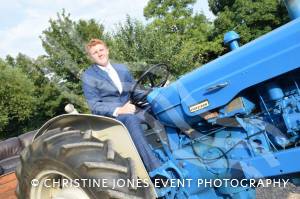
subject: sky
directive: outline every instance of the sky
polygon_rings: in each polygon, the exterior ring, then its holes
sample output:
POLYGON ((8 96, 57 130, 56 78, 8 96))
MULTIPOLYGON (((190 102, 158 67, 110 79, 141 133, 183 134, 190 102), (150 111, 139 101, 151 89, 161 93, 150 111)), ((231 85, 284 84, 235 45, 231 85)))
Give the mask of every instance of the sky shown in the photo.
MULTIPOLYGON (((87 20, 93 18, 104 25, 106 31, 113 31, 117 24, 125 21, 127 14, 134 18, 144 21, 143 13, 143 9, 147 4, 148 0, 112 0, 108 1, 104 0, 8 0, 0 3, 0 58, 4 58, 8 54, 14 57, 20 52, 34 58, 45 53, 42 47, 41 41, 39 37, 42 33, 42 31, 49 27, 49 18, 56 19, 57 12, 61 12, 64 8, 67 13, 71 13, 71 20, 85 19, 87 20)), ((214 18, 213 14, 209 11, 207 0, 198 0, 194 7, 194 12, 202 12, 210 19, 214 18)))

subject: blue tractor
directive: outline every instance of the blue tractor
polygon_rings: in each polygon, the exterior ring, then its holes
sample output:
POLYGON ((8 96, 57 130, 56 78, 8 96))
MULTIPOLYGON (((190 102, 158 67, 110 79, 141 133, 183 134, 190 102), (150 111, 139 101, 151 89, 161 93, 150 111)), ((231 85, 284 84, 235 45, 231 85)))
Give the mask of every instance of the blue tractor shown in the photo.
MULTIPOLYGON (((128 132, 122 123, 110 118, 100 116, 80 114, 66 114, 54 118, 41 127, 35 136, 33 143, 21 153, 21 166, 16 170, 19 182, 18 191, 19 198, 41 199, 62 198, 163 198, 170 199, 231 198, 236 199, 255 198, 255 187, 267 185, 285 186, 287 182, 298 185, 300 181, 300 149, 298 145, 300 141, 300 67, 300 0, 285 0, 292 21, 287 24, 241 47, 238 43, 239 36, 234 32, 227 33, 223 41, 230 46, 231 52, 181 77, 167 86, 152 89, 145 98, 135 101, 137 105, 149 107, 145 114, 149 121, 145 128, 145 134, 155 154, 164 162, 163 166, 149 173, 146 170, 128 132), (159 183, 149 179, 159 175, 159 183)), ((164 79, 156 80, 156 70, 162 71, 166 70, 166 65, 156 65, 145 72, 136 83, 140 83, 148 79, 152 87, 162 86, 167 80, 167 73, 164 79)))

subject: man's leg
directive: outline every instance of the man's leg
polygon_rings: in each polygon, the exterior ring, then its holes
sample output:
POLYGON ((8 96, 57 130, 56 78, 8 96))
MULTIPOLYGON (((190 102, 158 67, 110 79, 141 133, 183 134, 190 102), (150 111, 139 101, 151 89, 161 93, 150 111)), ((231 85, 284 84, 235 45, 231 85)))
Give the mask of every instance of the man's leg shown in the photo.
POLYGON ((144 162, 146 167, 149 172, 160 166, 161 164, 158 158, 155 156, 146 140, 145 135, 144 137, 144 132, 141 126, 141 119, 139 119, 136 115, 128 114, 123 114, 125 115, 121 115, 116 118, 117 119, 123 123, 127 128, 143 161, 144 162))

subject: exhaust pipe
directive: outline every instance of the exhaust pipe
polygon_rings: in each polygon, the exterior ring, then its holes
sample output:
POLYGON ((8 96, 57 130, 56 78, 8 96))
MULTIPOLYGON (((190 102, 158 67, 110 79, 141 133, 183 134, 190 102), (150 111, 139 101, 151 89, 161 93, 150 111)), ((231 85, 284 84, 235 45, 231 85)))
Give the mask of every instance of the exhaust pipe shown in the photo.
POLYGON ((240 39, 239 33, 238 35, 235 31, 234 31, 231 31, 227 32, 224 36, 224 40, 223 40, 225 45, 228 45, 230 47, 231 51, 235 50, 240 47, 239 46, 238 40, 240 39))

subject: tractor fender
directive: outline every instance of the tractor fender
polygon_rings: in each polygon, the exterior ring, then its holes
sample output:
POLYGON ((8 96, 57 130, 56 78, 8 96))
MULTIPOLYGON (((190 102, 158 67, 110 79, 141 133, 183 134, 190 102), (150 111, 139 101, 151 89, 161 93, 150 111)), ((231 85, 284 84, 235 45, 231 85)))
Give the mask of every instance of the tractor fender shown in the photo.
MULTIPOLYGON (((141 179, 147 180, 152 185, 149 175, 148 174, 136 148, 127 129, 124 124, 117 120, 109 117, 87 114, 65 114, 53 118, 46 122, 38 131, 34 136, 34 140, 41 135, 51 131, 51 132, 55 131, 60 132, 64 130, 72 129, 79 130, 85 134, 85 136, 92 136, 100 141, 111 140, 113 150, 120 154, 123 158, 131 158, 133 161, 137 176, 141 179)), ((151 187, 155 194, 153 186, 151 187)))

